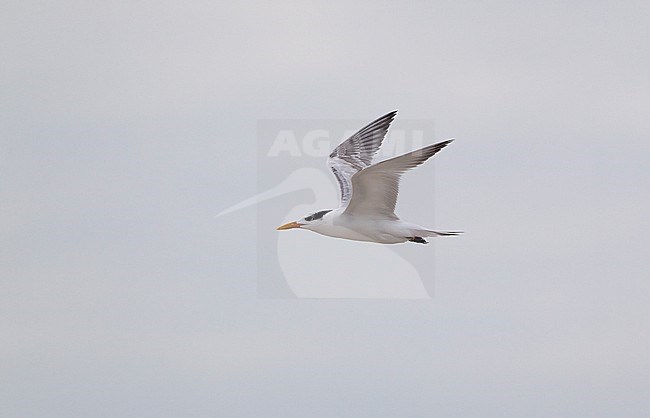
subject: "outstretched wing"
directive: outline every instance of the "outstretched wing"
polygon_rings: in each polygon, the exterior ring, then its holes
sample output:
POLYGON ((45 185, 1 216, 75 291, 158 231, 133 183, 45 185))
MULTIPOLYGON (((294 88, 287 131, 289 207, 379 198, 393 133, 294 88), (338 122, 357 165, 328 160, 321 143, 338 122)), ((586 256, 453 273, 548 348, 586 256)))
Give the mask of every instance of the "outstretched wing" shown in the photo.
POLYGON ((381 145, 391 123, 396 115, 397 111, 392 111, 367 125, 338 146, 333 150, 326 162, 339 183, 341 195, 341 201, 340 206, 345 207, 348 203, 352 194, 352 188, 351 177, 360 170, 370 166, 373 158, 381 145))
POLYGON ((359 171, 351 177, 353 193, 344 213, 352 215, 378 219, 398 219, 394 212, 398 194, 401 175, 409 169, 416 167, 424 162, 454 140, 450 139, 394 158, 377 163, 359 171))

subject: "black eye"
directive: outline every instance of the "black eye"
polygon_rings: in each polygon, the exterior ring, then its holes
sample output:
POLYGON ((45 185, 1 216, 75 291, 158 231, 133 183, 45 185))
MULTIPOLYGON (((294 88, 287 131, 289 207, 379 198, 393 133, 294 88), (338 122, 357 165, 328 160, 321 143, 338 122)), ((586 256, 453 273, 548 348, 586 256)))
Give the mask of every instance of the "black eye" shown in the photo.
POLYGON ((313 216, 310 215, 310 216, 305 217, 306 222, 307 221, 311 221, 313 220, 313 216))

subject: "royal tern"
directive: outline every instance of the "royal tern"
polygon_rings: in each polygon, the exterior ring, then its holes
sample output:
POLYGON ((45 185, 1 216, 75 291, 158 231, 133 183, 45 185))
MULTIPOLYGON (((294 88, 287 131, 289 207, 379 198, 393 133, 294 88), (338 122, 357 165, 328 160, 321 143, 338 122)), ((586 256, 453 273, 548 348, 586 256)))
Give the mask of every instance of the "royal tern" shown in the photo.
POLYGON ((323 235, 351 240, 390 244, 409 242, 427 244, 425 237, 457 235, 461 232, 445 232, 435 231, 400 219, 394 214, 401 175, 409 169, 417 167, 453 141, 453 139, 448 140, 396 157, 375 164, 371 162, 379 148, 397 111, 393 111, 370 123, 335 148, 326 162, 340 185, 340 206, 336 209, 321 210, 307 215, 300 219, 280 226, 278 230, 297 228, 310 230, 323 235))

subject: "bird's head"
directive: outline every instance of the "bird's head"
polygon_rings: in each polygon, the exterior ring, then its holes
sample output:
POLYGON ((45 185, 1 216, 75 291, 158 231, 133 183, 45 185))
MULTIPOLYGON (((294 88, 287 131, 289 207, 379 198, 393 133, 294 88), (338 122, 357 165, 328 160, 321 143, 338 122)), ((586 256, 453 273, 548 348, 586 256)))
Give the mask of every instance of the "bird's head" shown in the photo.
POLYGON ((324 216, 332 210, 323 210, 305 216, 300 219, 296 221, 285 224, 278 227, 277 230, 283 230, 297 228, 308 229, 312 229, 316 226, 322 224, 324 216))

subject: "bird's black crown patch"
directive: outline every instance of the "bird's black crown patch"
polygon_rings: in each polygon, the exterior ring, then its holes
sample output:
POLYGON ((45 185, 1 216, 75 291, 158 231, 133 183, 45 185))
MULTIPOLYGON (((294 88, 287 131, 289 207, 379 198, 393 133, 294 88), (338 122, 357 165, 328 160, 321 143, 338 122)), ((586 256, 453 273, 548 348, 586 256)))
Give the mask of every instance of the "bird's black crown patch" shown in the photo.
POLYGON ((324 210, 315 213, 306 217, 305 218, 306 221, 310 221, 317 220, 323 217, 326 213, 331 212, 331 210, 324 210))

